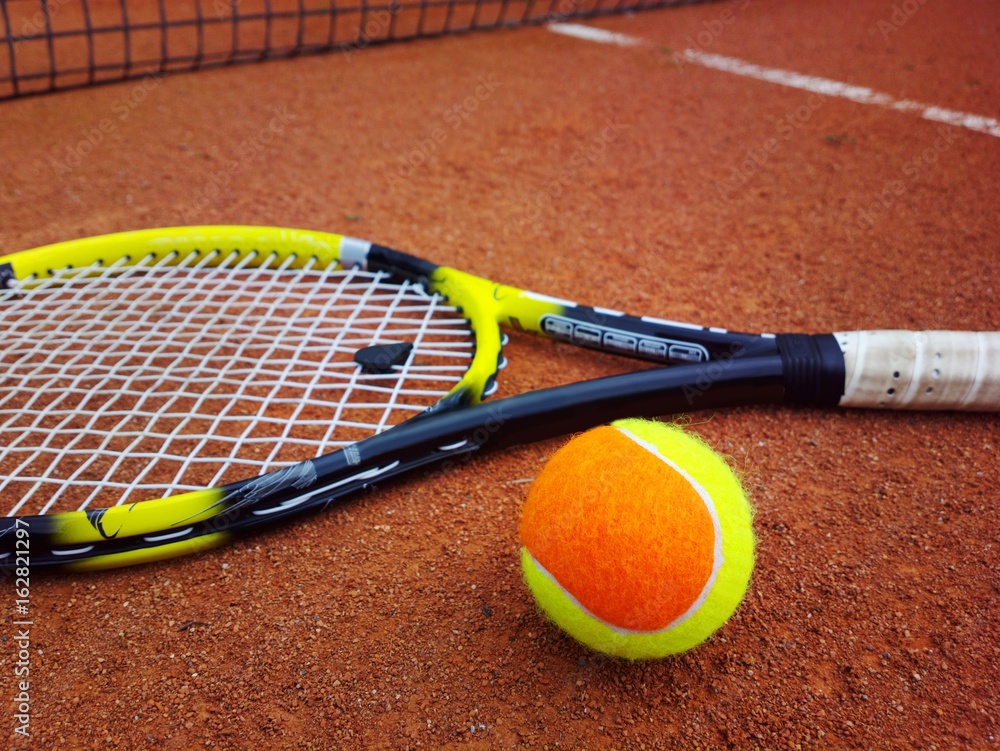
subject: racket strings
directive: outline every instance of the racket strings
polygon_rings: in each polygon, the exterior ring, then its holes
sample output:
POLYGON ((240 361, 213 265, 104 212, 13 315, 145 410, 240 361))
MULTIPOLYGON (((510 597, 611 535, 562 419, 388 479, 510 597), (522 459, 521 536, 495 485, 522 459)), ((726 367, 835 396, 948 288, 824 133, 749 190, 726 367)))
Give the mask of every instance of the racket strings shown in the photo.
POLYGON ((325 266, 316 261, 215 252, 54 270, 51 277, 29 279, 0 294, 0 366, 0 497, 7 515, 40 514, 134 502, 242 479, 316 456, 386 429, 435 404, 462 378, 472 360, 473 340, 468 324, 455 309, 417 285, 392 281, 381 274, 325 266), (385 373, 365 373, 354 361, 355 352, 368 346, 401 342, 413 345, 406 360, 385 373))

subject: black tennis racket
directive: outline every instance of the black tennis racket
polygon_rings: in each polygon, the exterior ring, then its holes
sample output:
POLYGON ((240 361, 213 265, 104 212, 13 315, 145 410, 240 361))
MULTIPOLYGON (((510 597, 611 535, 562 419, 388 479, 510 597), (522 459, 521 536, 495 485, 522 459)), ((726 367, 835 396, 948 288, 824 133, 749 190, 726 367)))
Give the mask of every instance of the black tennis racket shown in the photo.
POLYGON ((237 535, 328 504, 419 468, 439 467, 490 450, 566 434, 626 416, 652 416, 746 404, 792 402, 851 407, 965 410, 1000 410, 1000 333, 876 331, 829 334, 749 335, 583 306, 489 281, 377 245, 338 235, 275 228, 210 226, 131 232, 68 242, 0 257, 0 503, 0 566, 99 569, 169 558, 215 546, 237 535), (501 326, 666 365, 484 403, 503 364, 501 326))

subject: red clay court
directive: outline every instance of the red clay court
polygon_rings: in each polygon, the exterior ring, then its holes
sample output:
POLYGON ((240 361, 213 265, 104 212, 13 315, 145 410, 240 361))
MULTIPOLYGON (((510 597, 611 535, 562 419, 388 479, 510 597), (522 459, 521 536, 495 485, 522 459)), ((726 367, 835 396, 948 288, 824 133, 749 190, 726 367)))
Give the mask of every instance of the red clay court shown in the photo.
MULTIPOLYGON (((143 2, 6 0, 0 25, 0 211, 3 254, 109 232, 180 225, 240 224, 306 228, 363 237, 499 281, 587 304, 744 331, 1000 330, 1000 182, 1000 13, 994 2, 732 0, 596 15, 525 1, 349 8, 340 3, 261 2, 143 2)), ((293 523, 194 556, 99 573, 32 575, 30 592, 30 738, 15 733, 20 659, 14 580, 9 578, 0 648, 6 747, 77 749, 354 749, 991 749, 1000 746, 1000 503, 1000 424, 995 414, 759 407, 693 412, 684 419, 742 472, 756 508, 757 562, 747 598, 734 617, 705 644, 677 658, 631 664, 590 653, 544 620, 521 579, 517 528, 526 489, 562 439, 486 456, 426 482, 419 475, 293 523)), ((621 372, 620 359, 514 333, 499 396, 621 372)))

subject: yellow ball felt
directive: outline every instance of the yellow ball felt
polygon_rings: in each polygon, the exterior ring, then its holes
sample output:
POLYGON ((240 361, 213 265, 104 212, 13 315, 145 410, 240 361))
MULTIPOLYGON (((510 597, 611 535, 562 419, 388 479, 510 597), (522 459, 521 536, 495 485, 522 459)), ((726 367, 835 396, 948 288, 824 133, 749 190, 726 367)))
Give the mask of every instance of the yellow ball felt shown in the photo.
POLYGON ((752 511, 739 481, 725 461, 698 438, 672 425, 630 418, 576 436, 553 455, 528 492, 520 526, 523 576, 539 605, 552 620, 575 639, 600 652, 632 659, 660 657, 689 650, 704 641, 732 615, 745 595, 754 562, 752 511))

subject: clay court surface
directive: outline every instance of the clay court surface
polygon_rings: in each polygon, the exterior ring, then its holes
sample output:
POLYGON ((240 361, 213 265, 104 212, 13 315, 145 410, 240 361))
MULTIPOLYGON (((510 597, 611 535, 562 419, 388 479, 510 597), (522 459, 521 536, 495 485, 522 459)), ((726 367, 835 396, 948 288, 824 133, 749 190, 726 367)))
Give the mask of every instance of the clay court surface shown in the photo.
MULTIPOLYGON (((873 328, 1000 330, 1000 137, 982 122, 1000 116, 1000 9, 990 0, 897 2, 754 0, 708 4, 577 22, 641 41, 627 46, 557 34, 543 26, 461 35, 76 90, 0 103, 0 247, 6 252, 113 231, 185 224, 259 224, 331 230, 377 241, 488 277, 581 302, 747 331, 836 331, 873 328), (684 50, 863 87, 892 98, 967 116, 934 121, 917 111, 806 90, 695 63, 684 50)), ((633 664, 592 654, 545 622, 520 578, 517 520, 529 483, 561 441, 508 451, 447 472, 433 484, 415 478, 291 525, 194 557, 97 574, 35 576, 32 580, 31 738, 13 735, 15 628, 9 607, 0 647, 5 747, 45 749, 343 748, 790 749, 988 749, 1000 747, 1000 423, 996 416, 757 407, 688 415, 686 421, 743 472, 757 510, 758 562, 747 599, 732 620, 704 645, 679 658, 633 664)), ((514 335, 500 383, 502 395, 618 372, 621 361, 514 335)))

